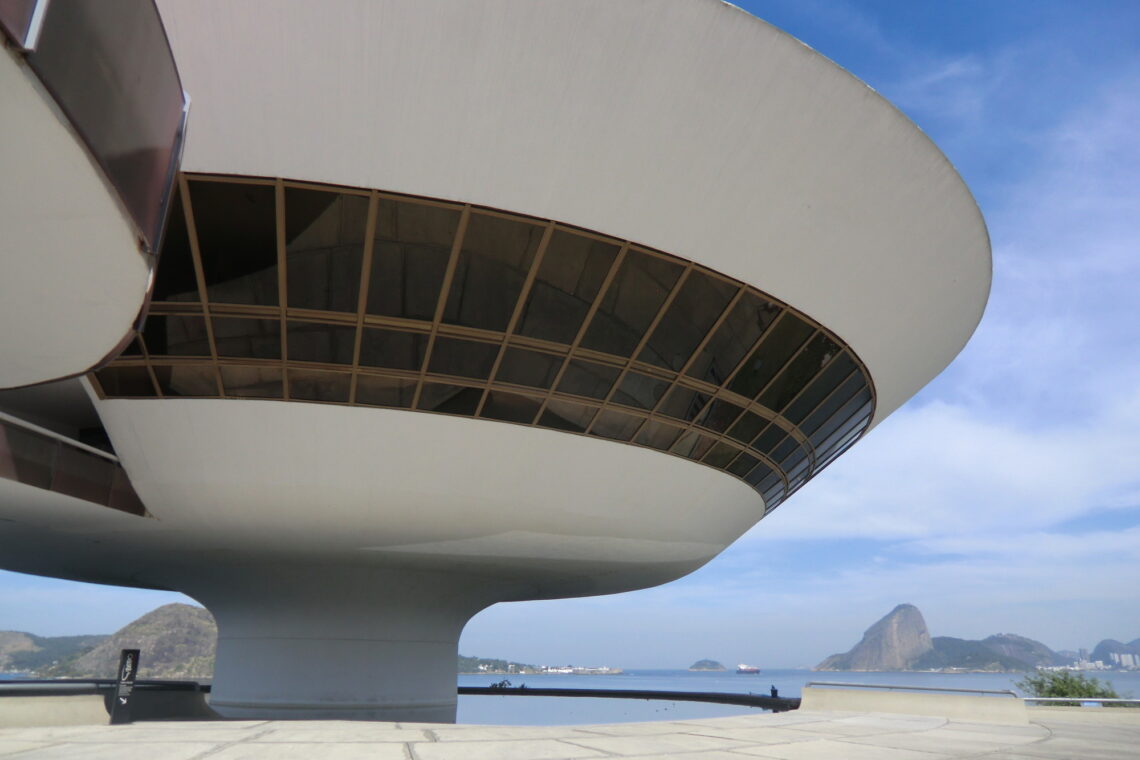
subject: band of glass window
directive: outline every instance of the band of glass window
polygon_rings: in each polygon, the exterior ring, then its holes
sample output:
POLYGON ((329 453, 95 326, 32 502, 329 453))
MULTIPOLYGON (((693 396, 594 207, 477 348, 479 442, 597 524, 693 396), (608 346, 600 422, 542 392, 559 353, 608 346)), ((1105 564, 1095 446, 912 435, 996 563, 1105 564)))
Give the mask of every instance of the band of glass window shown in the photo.
POLYGON ((374 191, 269 180, 184 176, 162 251, 153 301, 144 330, 115 362, 93 374, 103 397, 187 397, 275 399, 411 409, 543 427, 650 447, 729 472, 757 489, 771 510, 853 443, 868 426, 874 407, 874 389, 859 359, 832 333, 755 288, 677 257, 556 222, 459 204, 374 191))

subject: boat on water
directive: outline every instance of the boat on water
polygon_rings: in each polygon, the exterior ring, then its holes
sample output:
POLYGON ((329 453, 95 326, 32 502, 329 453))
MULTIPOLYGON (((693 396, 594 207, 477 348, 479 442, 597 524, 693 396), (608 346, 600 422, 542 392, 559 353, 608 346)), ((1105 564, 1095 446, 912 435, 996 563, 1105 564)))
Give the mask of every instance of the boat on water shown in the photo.
POLYGON ((742 663, 738 665, 736 672, 739 674, 759 674, 761 671, 759 667, 745 664, 742 663))

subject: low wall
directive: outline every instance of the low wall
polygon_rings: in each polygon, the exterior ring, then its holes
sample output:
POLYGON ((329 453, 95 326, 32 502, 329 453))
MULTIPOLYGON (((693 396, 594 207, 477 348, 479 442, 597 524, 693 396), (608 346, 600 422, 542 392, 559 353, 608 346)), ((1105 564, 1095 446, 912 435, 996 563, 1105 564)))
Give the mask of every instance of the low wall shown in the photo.
POLYGON ((84 725, 102 725, 108 723, 108 715, 102 694, 54 696, 4 696, 0 701, 0 728, 84 725))
POLYGON ((1012 725, 1029 723, 1028 714, 1023 700, 1012 697, 923 693, 874 689, 805 687, 802 692, 801 711, 848 711, 894 713, 944 717, 962 721, 1012 725))

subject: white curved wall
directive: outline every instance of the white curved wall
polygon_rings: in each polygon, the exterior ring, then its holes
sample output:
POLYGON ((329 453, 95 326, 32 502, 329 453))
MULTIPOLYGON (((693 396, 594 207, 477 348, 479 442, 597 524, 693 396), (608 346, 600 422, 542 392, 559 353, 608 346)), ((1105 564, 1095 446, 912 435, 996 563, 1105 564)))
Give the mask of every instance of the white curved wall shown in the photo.
POLYGON ((397 563, 439 568, 476 567, 489 574, 527 582, 527 589, 511 592, 511 598, 601 593, 653 585, 681 576, 709 560, 763 516, 763 500, 745 483, 711 468, 644 448, 537 428, 426 413, 276 401, 179 399, 175 400, 103 400, 95 404, 137 493, 167 530, 178 531, 183 547, 197 546, 238 556, 280 552, 301 562, 326 561, 372 565, 397 563))
POLYGON ((754 284, 834 329, 868 365, 877 387, 879 421, 938 373, 962 347, 980 318, 989 290, 990 262, 986 229, 975 203, 953 167, 918 128, 865 85, 794 39, 720 0, 585 0, 569 3, 498 1, 474 3, 347 0, 331 4, 289 0, 160 0, 159 4, 195 115, 183 162, 184 170, 316 180, 460 200, 563 221, 657 247, 754 284))
POLYGON ((0 51, 0 208, 0 334, 0 389, 38 383, 84 372, 104 358, 128 335, 145 298, 151 269, 140 253, 133 227, 124 214, 113 191, 38 80, 10 50, 0 51))

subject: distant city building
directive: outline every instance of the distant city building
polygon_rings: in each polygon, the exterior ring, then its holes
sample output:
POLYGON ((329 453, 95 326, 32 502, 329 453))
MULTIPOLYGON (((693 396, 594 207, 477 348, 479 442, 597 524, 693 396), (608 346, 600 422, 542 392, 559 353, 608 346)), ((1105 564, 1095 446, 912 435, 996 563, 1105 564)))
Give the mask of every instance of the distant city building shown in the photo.
POLYGON ((851 74, 770 25, 718 0, 421 3, 414 0, 75 2, 2 3, 3 173, 11 188, 0 211, 0 318, 0 566, 9 570, 98 583, 183 591, 210 608, 220 627, 211 705, 230 718, 315 717, 454 720, 457 637, 470 616, 496 602, 613 593, 663 584, 700 567, 804 485, 941 371, 971 337, 987 300, 992 267, 987 232, 976 203, 948 160, 916 125, 851 74))

